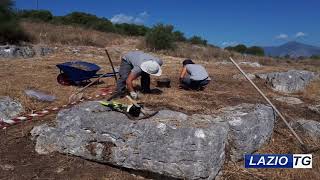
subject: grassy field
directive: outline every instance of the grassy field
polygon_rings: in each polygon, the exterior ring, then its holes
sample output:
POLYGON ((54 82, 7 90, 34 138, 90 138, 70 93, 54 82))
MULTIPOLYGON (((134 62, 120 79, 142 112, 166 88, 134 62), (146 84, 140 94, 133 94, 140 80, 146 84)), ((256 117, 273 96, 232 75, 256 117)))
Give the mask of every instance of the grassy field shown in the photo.
MULTIPOLYGON (((265 103, 264 101, 249 83, 244 80, 236 80, 231 77, 239 73, 234 66, 217 64, 216 63, 227 59, 229 55, 235 57, 237 61, 254 61, 259 62, 264 66, 257 68, 242 66, 247 73, 254 73, 284 71, 291 69, 305 69, 320 72, 320 66, 319 62, 308 60, 301 62, 296 62, 251 56, 247 57, 220 50, 216 48, 206 49, 202 47, 194 47, 185 44, 175 51, 168 51, 153 53, 164 60, 163 71, 164 76, 171 79, 172 87, 167 89, 161 89, 163 94, 142 96, 140 100, 148 107, 156 109, 163 109, 168 108, 184 112, 188 114, 213 114, 223 107, 237 105, 241 103, 265 103), (185 91, 178 88, 178 79, 182 61, 187 57, 192 57, 194 61, 205 66, 213 80, 205 90, 200 92, 194 91, 185 91)), ((121 37, 114 34, 106 34, 73 27, 67 27, 39 24, 24 23, 23 25, 34 38, 36 43, 46 44, 55 49, 55 53, 45 57, 38 57, 27 59, 0 60, 0 95, 9 96, 21 102, 25 108, 25 113, 29 113, 43 108, 57 106, 64 104, 68 101, 68 97, 79 88, 72 86, 62 86, 56 82, 56 78, 59 72, 55 65, 70 60, 80 59, 95 63, 102 67, 101 72, 112 72, 102 47, 107 47, 116 66, 120 63, 121 54, 137 48, 143 48, 142 38, 121 37), (24 94, 24 90, 30 88, 37 89, 56 96, 57 100, 52 103, 40 102, 29 98, 24 94), (46 32, 46 38, 42 38, 42 32, 46 32)), ((149 178, 147 174, 133 176, 129 170, 122 171, 116 168, 82 160, 78 158, 59 155, 45 156, 37 155, 34 151, 34 145, 29 137, 29 133, 33 126, 46 122, 53 122, 54 114, 44 118, 39 118, 34 121, 21 124, 0 132, 1 141, 0 148, 0 164, 12 164, 17 167, 14 171, 0 172, 0 178, 7 178, 18 179, 22 177, 26 179, 36 178, 59 179, 63 178, 80 179, 134 179, 149 178), (59 173, 58 169, 64 169, 59 173), (47 165, 40 164, 47 162, 47 165)), ((226 179, 317 179, 320 175, 320 151, 313 153, 313 169, 292 170, 276 169, 243 169, 243 162, 234 163, 228 162, 224 165, 222 177, 226 179)), ((255 82, 286 116, 294 117, 290 121, 302 118, 320 120, 319 116, 309 111, 307 105, 320 103, 320 81, 313 81, 304 92, 292 94, 291 96, 300 98, 305 104, 292 106, 272 100, 276 96, 286 96, 270 90, 270 89, 262 80, 256 79, 255 82)), ((303 153, 297 142, 291 135, 282 121, 278 120, 271 140, 257 153, 303 153)), ((89 96, 100 92, 104 88, 114 85, 114 80, 106 77, 101 84, 90 87, 84 96, 89 96)), ((315 142, 310 141, 308 137, 304 137, 307 142, 315 146, 315 142)), ((152 86, 154 87, 157 78, 152 78, 152 86)))

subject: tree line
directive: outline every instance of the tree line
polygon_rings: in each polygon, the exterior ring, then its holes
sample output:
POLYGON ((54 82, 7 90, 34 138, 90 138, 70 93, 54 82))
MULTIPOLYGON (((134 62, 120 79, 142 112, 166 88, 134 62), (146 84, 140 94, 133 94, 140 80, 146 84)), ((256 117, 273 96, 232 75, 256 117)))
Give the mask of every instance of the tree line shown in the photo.
MULTIPOLYGON (((148 27, 144 25, 132 24, 125 23, 117 24, 112 23, 109 19, 102 17, 102 18, 92 14, 81 12, 73 12, 63 16, 54 16, 49 10, 14 10, 14 5, 12 0, 2 0, 0 3, 0 43, 16 43, 22 41, 28 41, 29 37, 25 34, 19 24, 19 20, 23 19, 26 20, 38 21, 60 25, 67 25, 80 26, 84 28, 91 29, 104 32, 108 32, 131 36, 144 36, 147 47, 154 50, 173 49, 176 47, 176 42, 184 42, 192 44, 208 46, 207 45, 214 46, 207 43, 207 40, 199 36, 194 36, 187 38, 183 32, 176 30, 173 25, 157 24, 152 27, 148 27)), ((263 49, 257 46, 247 47, 241 44, 233 47, 229 46, 224 49, 238 52, 244 54, 251 54, 261 56, 265 55, 263 49)))
POLYGON ((19 20, 27 20, 43 22, 61 25, 72 25, 104 32, 108 32, 131 36, 145 36, 148 47, 158 50, 163 49, 171 49, 175 47, 174 42, 187 42, 193 44, 207 45, 207 40, 206 40, 199 36, 193 36, 189 38, 186 37, 183 32, 175 29, 173 25, 157 24, 152 27, 148 27, 144 25, 123 23, 121 24, 114 24, 109 19, 102 17, 102 18, 92 14, 81 12, 73 12, 64 16, 54 16, 49 10, 14 10, 14 5, 12 0, 2 0, 0 5, 0 43, 16 43, 20 41, 26 41, 30 40, 19 25, 19 20))
POLYGON ((263 48, 256 46, 254 46, 248 47, 242 44, 238 44, 240 45, 233 46, 229 46, 225 48, 226 50, 238 52, 242 54, 249 54, 259 56, 264 56, 265 54, 263 48))
POLYGON ((17 16, 21 19, 29 19, 29 20, 46 22, 55 24, 72 25, 77 25, 82 27, 96 30, 104 32, 109 32, 132 36, 145 36, 146 38, 147 45, 151 48, 158 50, 165 49, 170 49, 174 48, 174 42, 188 42, 192 44, 196 44, 207 45, 207 40, 206 40, 199 36, 193 36, 189 38, 185 37, 184 33, 180 31, 175 29, 173 25, 157 24, 152 27, 151 28, 143 25, 131 24, 126 23, 118 24, 113 24, 109 19, 105 18, 100 18, 94 15, 88 13, 78 12, 73 12, 64 16, 53 16, 51 12, 46 10, 24 10, 16 12, 17 16))

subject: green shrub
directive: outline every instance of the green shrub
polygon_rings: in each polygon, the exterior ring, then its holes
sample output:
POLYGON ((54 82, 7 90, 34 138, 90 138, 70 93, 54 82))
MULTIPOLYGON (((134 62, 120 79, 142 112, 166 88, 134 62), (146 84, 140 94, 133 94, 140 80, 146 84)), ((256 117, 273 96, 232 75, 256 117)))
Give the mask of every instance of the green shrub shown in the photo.
POLYGON ((313 55, 309 58, 314 59, 320 59, 320 55, 313 55))
POLYGON ((235 51, 241 53, 241 54, 246 53, 247 49, 247 47, 245 45, 241 44, 235 46, 234 47, 230 46, 229 46, 224 49, 226 49, 230 51, 235 51))
POLYGON ((28 18, 34 20, 39 20, 47 22, 51 21, 53 18, 53 16, 50 11, 44 10, 22 10, 24 11, 20 11, 17 13, 18 17, 23 18, 28 18))
POLYGON ((101 19, 103 20, 100 20, 96 22, 90 26, 89 27, 96 30, 104 32, 115 32, 115 28, 111 22, 112 21, 110 21, 106 19, 101 19))
POLYGON ((245 52, 245 53, 254 55, 259 56, 264 56, 264 52, 263 48, 257 46, 253 46, 248 48, 247 49, 245 52))
POLYGON ((10 0, 2 0, 0 3, 0 43, 18 43, 21 41, 28 41, 29 37, 25 34, 19 24, 18 20, 15 15, 13 11, 13 2, 10 0))
POLYGON ((14 44, 18 43, 22 41, 29 41, 30 39, 28 36, 22 29, 18 24, 19 23, 15 20, 12 20, 8 22, 4 22, 0 24, 0 43, 7 43, 14 44))
POLYGON ((64 17, 63 19, 65 22, 66 23, 71 24, 75 24, 82 25, 88 27, 95 23, 99 20, 97 16, 85 13, 79 12, 72 12, 64 17))
POLYGON ((174 47, 174 41, 173 32, 174 27, 171 25, 157 24, 159 25, 155 25, 146 35, 146 44, 149 48, 157 50, 168 49, 173 49, 174 47))
POLYGON ((183 42, 187 40, 185 36, 183 35, 185 34, 180 31, 174 31, 173 33, 173 37, 175 41, 178 41, 183 42))
POLYGON ((192 36, 189 40, 190 43, 192 44, 196 44, 207 45, 207 40, 203 39, 199 36, 192 36))
POLYGON ((283 56, 283 58, 288 59, 290 59, 291 58, 289 54, 285 54, 287 55, 283 56))
POLYGON ((106 32, 115 32, 115 29, 112 23, 108 19, 104 18, 100 18, 94 15, 86 13, 78 12, 74 12, 64 16, 59 17, 55 17, 52 19, 52 23, 58 24, 75 25, 79 25, 86 28, 90 28, 96 30, 106 32))
POLYGON ((146 34, 149 30, 149 28, 145 27, 147 26, 132 24, 125 23, 121 24, 117 24, 115 25, 116 29, 116 32, 120 34, 123 34, 131 36, 145 36, 146 34))
POLYGON ((66 25, 64 16, 53 16, 53 17, 50 23, 54 24, 59 25, 63 24, 66 25))
POLYGON ((265 53, 264 52, 263 48, 257 46, 247 47, 245 45, 241 44, 235 46, 234 47, 230 46, 229 46, 225 48, 226 50, 238 52, 242 54, 249 54, 259 56, 264 56, 265 53))

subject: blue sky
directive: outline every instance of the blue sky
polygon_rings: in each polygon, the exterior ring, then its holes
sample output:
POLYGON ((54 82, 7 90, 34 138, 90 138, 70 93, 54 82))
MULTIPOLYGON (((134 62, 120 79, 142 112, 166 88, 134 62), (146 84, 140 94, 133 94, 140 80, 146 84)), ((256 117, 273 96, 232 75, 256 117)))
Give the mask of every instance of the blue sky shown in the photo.
MULTIPOLYGON (((50 10, 55 15, 64 15, 73 11, 80 11, 95 14, 100 17, 104 17, 111 19, 115 22, 125 22, 142 23, 146 25, 151 26, 157 23, 173 24, 177 29, 183 31, 188 36, 195 35, 199 35, 203 37, 213 44, 220 46, 231 45, 241 43, 248 45, 256 45, 263 46, 278 45, 288 41, 295 40, 314 45, 320 46, 320 0, 196 0, 117 0, 39 0, 39 9, 50 10)), ((16 6, 20 9, 36 9, 37 0, 16 0, 16 6)))

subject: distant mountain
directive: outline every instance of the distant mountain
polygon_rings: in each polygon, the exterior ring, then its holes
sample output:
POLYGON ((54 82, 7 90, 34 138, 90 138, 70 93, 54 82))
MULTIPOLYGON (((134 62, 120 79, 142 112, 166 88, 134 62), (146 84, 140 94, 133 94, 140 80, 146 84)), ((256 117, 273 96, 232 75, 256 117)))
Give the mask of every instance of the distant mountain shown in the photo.
POLYGON ((292 58, 305 57, 309 57, 313 55, 320 55, 320 47, 318 47, 301 43, 293 41, 292 41, 279 46, 269 47, 264 47, 265 55, 270 56, 276 56, 283 57, 287 55, 288 55, 292 58))

